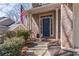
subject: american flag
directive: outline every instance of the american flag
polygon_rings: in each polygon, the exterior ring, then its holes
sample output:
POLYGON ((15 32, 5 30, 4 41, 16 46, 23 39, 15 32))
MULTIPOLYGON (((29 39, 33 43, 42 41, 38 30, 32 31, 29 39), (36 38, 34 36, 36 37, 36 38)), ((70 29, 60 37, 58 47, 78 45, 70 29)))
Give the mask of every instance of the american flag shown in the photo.
POLYGON ((21 16, 20 14, 21 23, 24 24, 24 17, 26 17, 26 12, 22 4, 20 8, 21 16))

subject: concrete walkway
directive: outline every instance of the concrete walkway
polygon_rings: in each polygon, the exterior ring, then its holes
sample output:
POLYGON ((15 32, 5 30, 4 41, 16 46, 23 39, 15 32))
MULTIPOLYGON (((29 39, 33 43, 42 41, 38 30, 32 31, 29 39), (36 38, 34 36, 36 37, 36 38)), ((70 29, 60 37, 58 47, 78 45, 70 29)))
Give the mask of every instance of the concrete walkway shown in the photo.
POLYGON ((48 51, 48 42, 39 42, 38 45, 32 48, 29 48, 29 52, 33 52, 35 55, 40 56, 50 56, 50 55, 48 51))

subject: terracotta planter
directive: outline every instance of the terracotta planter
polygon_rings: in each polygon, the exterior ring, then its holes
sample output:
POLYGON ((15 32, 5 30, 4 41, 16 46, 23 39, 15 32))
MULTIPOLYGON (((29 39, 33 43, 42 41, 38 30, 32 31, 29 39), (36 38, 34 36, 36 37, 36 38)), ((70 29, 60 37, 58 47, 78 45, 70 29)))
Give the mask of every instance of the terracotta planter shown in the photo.
POLYGON ((26 56, 28 51, 28 47, 23 47, 21 50, 21 54, 22 56, 26 56))

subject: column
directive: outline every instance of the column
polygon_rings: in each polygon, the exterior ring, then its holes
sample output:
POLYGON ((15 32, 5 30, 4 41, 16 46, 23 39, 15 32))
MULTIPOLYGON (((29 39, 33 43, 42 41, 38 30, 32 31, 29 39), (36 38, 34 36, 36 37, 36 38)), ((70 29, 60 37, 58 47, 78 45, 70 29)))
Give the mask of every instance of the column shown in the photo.
POLYGON ((73 4, 73 13, 74 11, 73 15, 74 19, 73 20, 73 35, 74 47, 79 49, 79 4, 73 4))
POLYGON ((56 10, 56 40, 58 40, 58 7, 56 10))
POLYGON ((32 30, 32 16, 33 15, 29 14, 29 30, 32 30))

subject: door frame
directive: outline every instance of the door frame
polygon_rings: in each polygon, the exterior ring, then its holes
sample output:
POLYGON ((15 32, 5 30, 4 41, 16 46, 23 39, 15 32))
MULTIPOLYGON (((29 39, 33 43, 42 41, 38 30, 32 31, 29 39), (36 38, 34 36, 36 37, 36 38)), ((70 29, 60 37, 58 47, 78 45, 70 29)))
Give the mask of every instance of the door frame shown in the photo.
POLYGON ((51 35, 51 31, 52 33, 51 28, 51 21, 52 19, 51 18, 53 17, 49 16, 45 16, 44 18, 41 17, 42 26, 41 24, 42 28, 41 31, 42 29, 42 37, 44 37, 43 34, 43 21, 45 18, 49 18, 49 25, 50 23, 49 27, 50 29, 49 30, 50 34, 49 32, 49 38, 51 35))
MULTIPOLYGON (((46 16, 47 16, 51 15, 52 21, 52 25, 53 23, 52 27, 53 31, 52 30, 53 34, 50 34, 50 37, 54 37, 55 33, 56 33, 55 30, 55 26, 54 22, 55 20, 54 16, 55 16, 53 12, 50 13, 50 12, 47 13, 39 14, 39 31, 40 37, 44 37, 43 36, 41 33, 41 19, 42 21, 41 17, 46 16)), ((50 26, 50 28, 51 28, 51 27, 50 26)))

